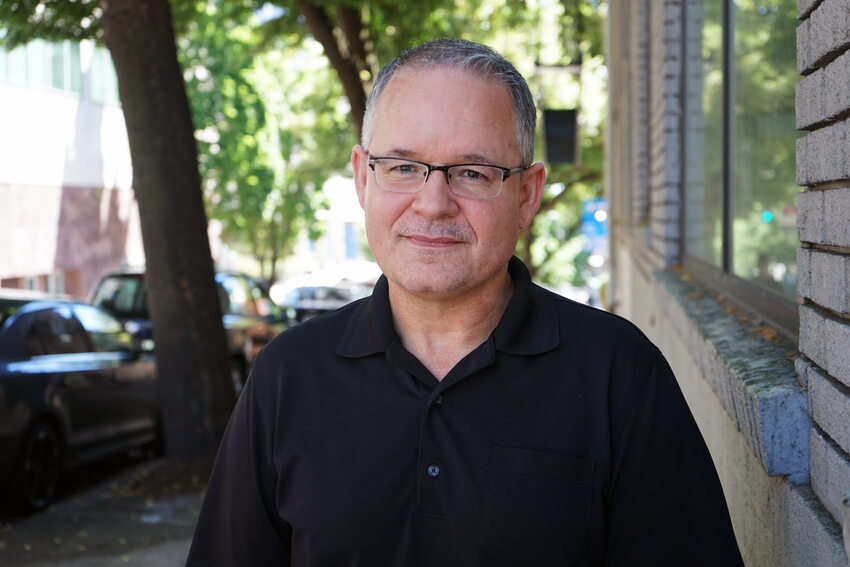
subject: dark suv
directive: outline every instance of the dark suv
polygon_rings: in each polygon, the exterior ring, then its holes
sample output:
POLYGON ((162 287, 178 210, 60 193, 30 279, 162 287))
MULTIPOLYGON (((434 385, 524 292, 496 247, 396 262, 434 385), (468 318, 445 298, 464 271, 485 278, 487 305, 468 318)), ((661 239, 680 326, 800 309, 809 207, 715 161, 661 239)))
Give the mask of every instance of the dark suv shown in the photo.
MULTIPOLYGON (((236 389, 240 392, 255 356, 264 345, 286 327, 286 318, 279 306, 275 304, 259 284, 251 278, 243 274, 221 271, 215 275, 230 352, 231 368, 236 389)), ((152 328, 147 303, 144 269, 136 270, 123 270, 105 274, 95 287, 91 297, 91 303, 110 311, 124 323, 126 329, 135 336, 141 338, 152 338, 152 328)))

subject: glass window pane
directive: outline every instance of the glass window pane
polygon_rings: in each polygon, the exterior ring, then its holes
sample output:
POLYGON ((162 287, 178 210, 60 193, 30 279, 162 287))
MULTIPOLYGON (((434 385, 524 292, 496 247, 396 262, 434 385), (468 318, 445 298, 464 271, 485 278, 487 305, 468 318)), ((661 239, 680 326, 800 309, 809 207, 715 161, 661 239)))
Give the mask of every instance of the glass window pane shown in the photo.
POLYGON ((796 42, 796 3, 792 0, 734 0, 734 97, 733 160, 733 273, 742 278, 756 282, 792 299, 796 297, 796 251, 797 245, 796 216, 795 141, 798 136, 795 124, 796 42))
POLYGON ((49 59, 47 53, 47 44, 41 40, 34 40, 26 45, 28 72, 28 82, 29 86, 42 87, 50 86, 49 75, 49 69, 47 65, 49 59))
POLYGON ((71 314, 70 309, 61 307, 54 310, 46 310, 38 313, 38 317, 35 327, 36 333, 40 336, 44 354, 68 354, 84 352, 88 351, 84 335, 71 314))
POLYGON ((148 318, 145 286, 143 276, 139 275, 132 275, 122 276, 118 275, 105 278, 98 287, 91 302, 121 318, 148 318))
POLYGON ((80 51, 80 44, 76 42, 68 42, 69 46, 69 63, 70 83, 68 87, 71 91, 81 95, 82 92, 82 81, 83 77, 81 68, 80 51))
POLYGON ((227 297, 226 301, 223 305, 223 312, 238 315, 257 315, 257 310, 251 290, 245 281, 239 276, 231 276, 222 274, 217 277, 218 282, 225 292, 227 297), (229 306, 229 308, 224 308, 225 306, 229 306))
POLYGON ((102 352, 130 351, 132 347, 132 342, 130 336, 124 329, 120 322, 104 311, 91 306, 76 304, 74 309, 78 319, 89 334, 96 350, 102 352))
POLYGON ((723 53, 722 0, 687 0, 686 57, 685 106, 686 117, 685 192, 685 241, 686 253, 717 266, 721 266, 722 252, 723 170, 723 78, 722 59, 723 53))
POLYGON ((7 53, 7 78, 11 81, 20 84, 25 84, 27 79, 27 71, 26 50, 26 46, 20 46, 7 53))
POLYGON ((90 75, 91 79, 91 84, 92 100, 99 103, 110 104, 119 102, 117 83, 117 79, 109 51, 98 46, 95 50, 92 62, 90 75))
POLYGON ((51 86, 58 89, 65 89, 65 64, 64 47, 62 43, 47 44, 47 56, 50 61, 51 86))

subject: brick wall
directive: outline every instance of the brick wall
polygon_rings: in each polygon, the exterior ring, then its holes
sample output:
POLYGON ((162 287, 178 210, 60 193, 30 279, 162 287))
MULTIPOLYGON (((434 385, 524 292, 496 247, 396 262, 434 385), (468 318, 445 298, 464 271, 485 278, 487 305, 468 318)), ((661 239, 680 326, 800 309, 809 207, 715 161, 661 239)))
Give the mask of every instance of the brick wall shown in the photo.
POLYGON ((804 302, 800 309, 800 360, 796 366, 801 379, 807 386, 812 421, 810 469, 811 483, 815 494, 838 523, 845 521, 842 501, 850 486, 850 298, 850 138, 850 27, 850 7, 846 0, 798 0, 798 15, 801 20, 797 33, 798 71, 802 76, 797 86, 796 113, 797 127, 807 132, 797 143, 797 182, 806 189, 798 196, 798 232, 801 243, 798 253, 799 294, 804 302))
MULTIPOLYGON (((64 293, 86 299, 104 270, 117 268, 123 264, 139 265, 144 263, 138 208, 133 190, 71 187, 51 187, 27 185, 7 185, 0 182, 0 193, 10 206, 0 206, 0 242, 15 244, 0 247, 0 278, 4 287, 22 287, 26 277, 45 279, 47 274, 61 274, 64 281, 64 293)), ((49 291, 45 283, 40 289, 49 291)))
MULTIPOLYGON (((799 342, 766 340, 726 301, 713 295, 698 279, 672 268, 681 260, 683 234, 700 228, 681 224, 683 184, 688 184, 690 198, 698 199, 716 187, 704 187, 699 163, 683 164, 684 97, 702 97, 700 92, 683 91, 683 58, 688 41, 699 41, 704 4, 696 0, 610 0, 607 41, 609 76, 609 119, 606 146, 606 188, 611 204, 612 308, 636 323, 667 356, 708 445, 722 481, 746 565, 794 566, 809 565, 848 566, 846 545, 850 540, 850 506, 844 504, 850 489, 850 0, 798 0, 798 81, 796 108, 797 127, 806 133, 797 144, 797 183, 802 186, 798 199, 800 327, 799 342)), ((699 115, 689 117, 689 127, 700 130, 699 115)))
POLYGON ((627 180, 631 206, 629 214, 641 231, 645 231, 644 238, 650 233, 645 230, 649 221, 649 194, 648 173, 650 162, 648 125, 642 118, 647 114, 650 97, 650 84, 648 68, 650 53, 650 20, 648 0, 638 0, 632 5, 633 15, 630 19, 629 49, 636 63, 629 68, 631 108, 637 110, 628 114, 632 151, 627 180))
POLYGON ((650 84, 649 121, 650 169, 649 173, 650 195, 650 255, 653 267, 666 267, 679 261, 680 249, 680 223, 679 218, 681 187, 681 161, 680 157, 681 139, 682 95, 681 88, 683 7, 682 0, 653 0, 650 4, 650 55, 649 64, 650 84))

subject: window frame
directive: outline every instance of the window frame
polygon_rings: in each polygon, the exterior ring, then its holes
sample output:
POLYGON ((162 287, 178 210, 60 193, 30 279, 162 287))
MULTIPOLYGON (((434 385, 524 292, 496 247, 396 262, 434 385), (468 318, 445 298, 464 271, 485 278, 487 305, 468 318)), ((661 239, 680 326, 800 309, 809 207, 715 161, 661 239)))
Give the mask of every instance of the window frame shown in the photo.
MULTIPOLYGON (((683 269, 706 285, 738 305, 762 318, 788 337, 796 340, 799 335, 799 294, 796 302, 757 284, 733 274, 734 166, 734 90, 732 77, 734 73, 734 0, 720 0, 722 4, 722 70, 723 74, 722 93, 722 157, 723 161, 721 223, 722 240, 719 267, 689 253, 686 238, 681 239, 683 269)), ((681 147, 682 166, 681 170, 682 212, 680 216, 680 234, 685 235, 686 229, 688 200, 686 195, 688 142, 687 137, 687 112, 683 111, 681 121, 683 140, 681 147)), ((684 56, 682 60, 681 89, 683 110, 685 103, 688 57, 684 56)), ((683 2, 683 22, 688 22, 688 2, 683 2)))

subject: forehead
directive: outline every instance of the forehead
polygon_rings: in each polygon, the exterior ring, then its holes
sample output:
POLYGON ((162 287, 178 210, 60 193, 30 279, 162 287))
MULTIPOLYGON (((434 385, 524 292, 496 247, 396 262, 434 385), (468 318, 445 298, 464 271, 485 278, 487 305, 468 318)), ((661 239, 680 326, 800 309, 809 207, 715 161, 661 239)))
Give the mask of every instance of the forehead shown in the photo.
POLYGON ((506 86, 499 81, 482 77, 470 71, 447 66, 422 69, 410 68, 399 71, 386 86, 375 110, 375 127, 370 144, 377 152, 400 148, 422 157, 436 158, 435 153, 465 152, 505 159, 518 155, 516 144, 515 114, 512 99, 506 86))

